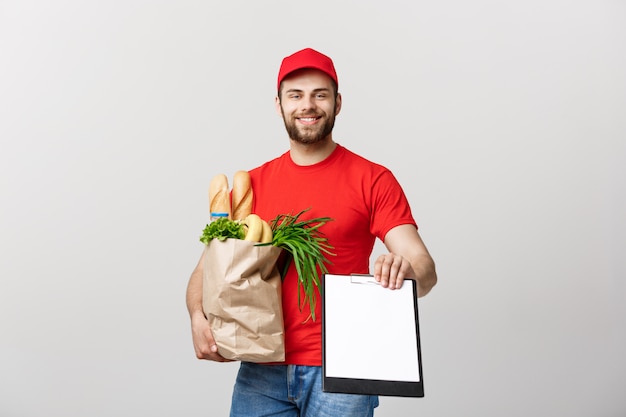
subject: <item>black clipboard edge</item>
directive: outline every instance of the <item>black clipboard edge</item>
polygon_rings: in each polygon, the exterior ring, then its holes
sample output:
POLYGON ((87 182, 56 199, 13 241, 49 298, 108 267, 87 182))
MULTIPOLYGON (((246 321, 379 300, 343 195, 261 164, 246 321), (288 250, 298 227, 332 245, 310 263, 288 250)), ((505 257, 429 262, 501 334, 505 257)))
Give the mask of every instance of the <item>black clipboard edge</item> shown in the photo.
POLYGON ((324 376, 323 381, 322 388, 324 392, 387 396, 408 397, 424 397, 423 383, 417 382, 411 382, 393 381, 330 377, 324 376))
MULTIPOLYGON (((327 392, 355 394, 388 396, 407 397, 424 397, 423 376, 420 333, 419 324, 419 313, 418 304, 417 283, 411 279, 404 282, 412 284, 413 299, 417 340, 418 370, 420 379, 416 382, 398 381, 365 379, 333 377, 327 377, 324 365, 323 367, 322 384, 322 391, 327 392)), ((323 363, 325 363, 326 355, 326 336, 324 320, 325 314, 325 299, 323 291, 325 287, 325 281, 326 277, 323 273, 321 282, 322 294, 321 306, 322 312, 322 351, 323 363)), ((354 275, 360 275, 369 276, 369 274, 351 274, 354 275)))

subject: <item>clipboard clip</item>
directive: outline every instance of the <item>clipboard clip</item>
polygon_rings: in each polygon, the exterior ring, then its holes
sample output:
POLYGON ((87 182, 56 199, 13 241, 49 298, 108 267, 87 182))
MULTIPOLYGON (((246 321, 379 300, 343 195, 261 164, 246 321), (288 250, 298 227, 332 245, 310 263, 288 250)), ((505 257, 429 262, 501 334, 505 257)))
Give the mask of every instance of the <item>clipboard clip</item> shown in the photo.
POLYGON ((355 284, 376 285, 380 285, 380 283, 375 280, 372 274, 352 274, 350 275, 351 281, 351 283, 355 284))

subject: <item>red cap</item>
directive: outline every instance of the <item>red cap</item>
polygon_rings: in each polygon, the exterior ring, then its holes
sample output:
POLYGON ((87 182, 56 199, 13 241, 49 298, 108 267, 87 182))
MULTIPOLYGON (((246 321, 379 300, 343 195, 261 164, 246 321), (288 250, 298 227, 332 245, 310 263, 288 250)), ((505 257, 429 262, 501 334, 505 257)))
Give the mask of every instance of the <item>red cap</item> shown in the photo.
POLYGON ((278 76, 277 89, 278 90, 283 79, 289 74, 299 69, 310 68, 321 70, 333 79, 338 86, 338 80, 332 59, 321 53, 310 48, 306 48, 284 58, 281 65, 278 76))

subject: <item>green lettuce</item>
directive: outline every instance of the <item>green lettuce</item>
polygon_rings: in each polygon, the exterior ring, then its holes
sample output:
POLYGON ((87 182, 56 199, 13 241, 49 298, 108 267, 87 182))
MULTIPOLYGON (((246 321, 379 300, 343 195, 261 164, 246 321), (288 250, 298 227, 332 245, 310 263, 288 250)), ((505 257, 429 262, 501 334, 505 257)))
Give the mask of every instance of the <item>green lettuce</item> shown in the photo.
POLYGON ((236 221, 230 220, 227 218, 220 218, 206 225, 200 237, 200 241, 205 244, 208 244, 212 239, 216 239, 223 241, 229 238, 240 239, 245 239, 245 232, 243 223, 236 221))

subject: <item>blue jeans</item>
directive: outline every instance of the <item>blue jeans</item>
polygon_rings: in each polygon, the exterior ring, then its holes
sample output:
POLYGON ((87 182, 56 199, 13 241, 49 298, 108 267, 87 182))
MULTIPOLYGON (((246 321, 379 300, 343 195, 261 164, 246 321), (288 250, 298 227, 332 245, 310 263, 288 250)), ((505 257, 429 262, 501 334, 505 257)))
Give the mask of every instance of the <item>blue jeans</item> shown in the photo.
POLYGON ((294 417, 372 417, 375 409, 379 403, 377 396, 347 394, 327 393, 322 391, 322 367, 291 365, 264 365, 242 362, 237 377, 233 392, 230 417, 254 417, 271 416, 294 417))

